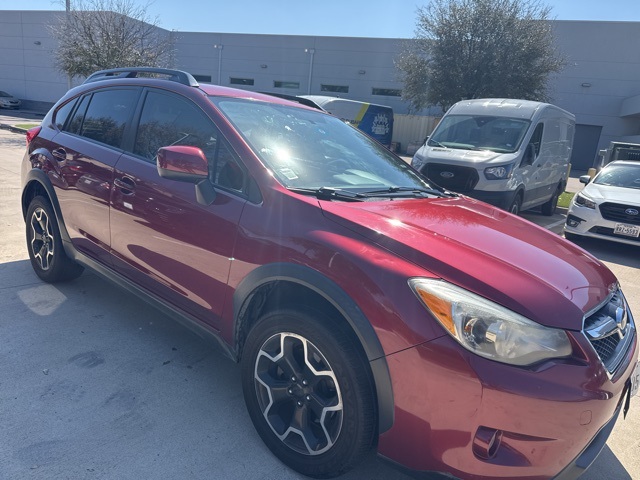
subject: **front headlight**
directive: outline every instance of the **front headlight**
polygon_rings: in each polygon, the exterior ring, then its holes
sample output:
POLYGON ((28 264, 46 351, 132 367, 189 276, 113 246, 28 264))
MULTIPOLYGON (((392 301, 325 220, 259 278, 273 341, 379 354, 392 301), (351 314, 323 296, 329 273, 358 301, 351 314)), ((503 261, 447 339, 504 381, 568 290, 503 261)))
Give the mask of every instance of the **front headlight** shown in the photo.
POLYGON ((490 167, 486 168, 484 172, 485 176, 488 180, 496 180, 510 178, 513 168, 514 164, 510 164, 502 166, 490 167))
POLYGON ((424 158, 423 158, 417 154, 415 154, 412 159, 411 162, 411 166, 417 170, 421 170, 420 169, 424 164, 425 163, 424 158))
POLYGON ((464 347, 472 352, 484 357, 501 362, 520 366, 532 364, 546 359, 570 356, 572 349, 568 336, 563 330, 545 327, 482 297, 444 281, 420 278, 409 279, 409 284, 420 300, 453 337, 464 347))
POLYGON ((577 193, 574 198, 574 203, 580 206, 583 206, 591 209, 595 209, 596 207, 596 203, 585 195, 581 193, 577 193))

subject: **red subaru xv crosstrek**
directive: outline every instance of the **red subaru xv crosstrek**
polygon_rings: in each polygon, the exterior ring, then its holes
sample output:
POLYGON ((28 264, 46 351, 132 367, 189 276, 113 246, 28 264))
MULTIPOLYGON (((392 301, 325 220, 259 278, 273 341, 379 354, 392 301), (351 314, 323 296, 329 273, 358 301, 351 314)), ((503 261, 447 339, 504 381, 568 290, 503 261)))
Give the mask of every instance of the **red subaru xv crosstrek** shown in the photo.
POLYGON ((197 83, 191 75, 179 71, 141 68, 100 71, 66 94, 28 135, 28 147, 22 166, 22 202, 31 264, 40 278, 48 282, 74 279, 87 267, 148 300, 201 333, 213 337, 232 360, 241 362, 246 406, 257 431, 275 455, 291 468, 313 477, 337 476, 355 465, 370 449, 406 469, 470 479, 576 477, 594 460, 638 385, 638 342, 635 322, 614 275, 595 258, 559 237, 499 209, 444 190, 428 182, 406 163, 354 128, 325 113, 272 96, 197 83))

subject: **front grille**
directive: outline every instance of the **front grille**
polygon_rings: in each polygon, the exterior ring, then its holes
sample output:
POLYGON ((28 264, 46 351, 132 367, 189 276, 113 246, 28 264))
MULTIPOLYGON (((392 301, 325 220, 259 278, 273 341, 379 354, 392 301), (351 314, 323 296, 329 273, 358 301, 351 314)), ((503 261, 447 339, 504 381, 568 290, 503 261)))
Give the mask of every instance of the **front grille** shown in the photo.
POLYGON ((620 291, 616 291, 606 303, 584 320, 584 334, 590 342, 598 356, 609 373, 613 374, 622 363, 628 350, 632 346, 635 333, 635 327, 631 313, 620 291))
POLYGON ((600 227, 593 227, 588 231, 594 233, 601 235, 613 237, 619 239, 624 239, 629 241, 636 242, 640 244, 640 237, 635 237, 623 235, 615 234, 613 228, 600 227))
POLYGON ((629 209, 637 211, 640 211, 640 207, 636 206, 607 202, 599 206, 603 218, 612 221, 636 225, 640 225, 640 215, 631 215, 625 212, 629 209))
POLYGON ((434 163, 429 163, 423 170, 423 174, 434 183, 448 190, 460 193, 464 193, 472 191, 478 183, 479 179, 478 173, 474 168, 434 163))
POLYGON ((596 340, 592 340, 591 342, 599 357, 605 361, 611 358, 620 342, 620 337, 616 334, 614 334, 609 336, 602 339, 596 340))

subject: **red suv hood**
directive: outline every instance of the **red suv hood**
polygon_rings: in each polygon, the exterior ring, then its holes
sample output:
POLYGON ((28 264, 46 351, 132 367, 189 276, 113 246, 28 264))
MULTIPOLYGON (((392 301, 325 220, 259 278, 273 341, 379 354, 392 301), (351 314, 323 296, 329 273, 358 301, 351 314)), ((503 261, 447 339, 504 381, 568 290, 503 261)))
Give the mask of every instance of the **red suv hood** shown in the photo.
POLYGON ((402 257, 422 267, 436 276, 477 293, 544 325, 580 331, 584 314, 605 300, 616 279, 609 269, 585 251, 556 235, 527 221, 481 202, 461 197, 445 199, 419 199, 353 203, 321 202, 326 217, 362 235, 402 257))

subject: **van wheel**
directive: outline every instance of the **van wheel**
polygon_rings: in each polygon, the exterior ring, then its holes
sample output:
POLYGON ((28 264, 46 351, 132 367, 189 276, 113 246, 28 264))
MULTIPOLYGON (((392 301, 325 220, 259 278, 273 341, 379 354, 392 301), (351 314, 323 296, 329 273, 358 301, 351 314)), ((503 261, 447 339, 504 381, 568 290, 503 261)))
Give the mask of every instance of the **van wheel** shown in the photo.
POLYGON ((520 212, 522 201, 521 197, 518 193, 516 195, 512 202, 511 206, 510 206, 508 211, 514 215, 518 215, 520 212))
POLYGON ((50 283, 71 280, 78 277, 83 271, 83 267, 76 263, 67 256, 63 247, 58 224, 52 207, 47 199, 41 196, 37 196, 30 203, 26 217, 26 235, 28 251, 33 270, 43 281, 50 283))
POLYGON ((376 430, 375 395, 368 364, 349 331, 322 312, 307 309, 282 309, 266 313, 250 331, 243 350, 241 363, 243 391, 248 412, 259 435, 273 454, 289 467, 305 475, 317 478, 326 478, 340 475, 355 466, 372 447, 376 430))
POLYGON ((561 188, 562 187, 558 186, 553 195, 548 201, 541 206, 541 211, 543 215, 547 216, 551 216, 555 213, 559 197, 561 193, 561 188))

